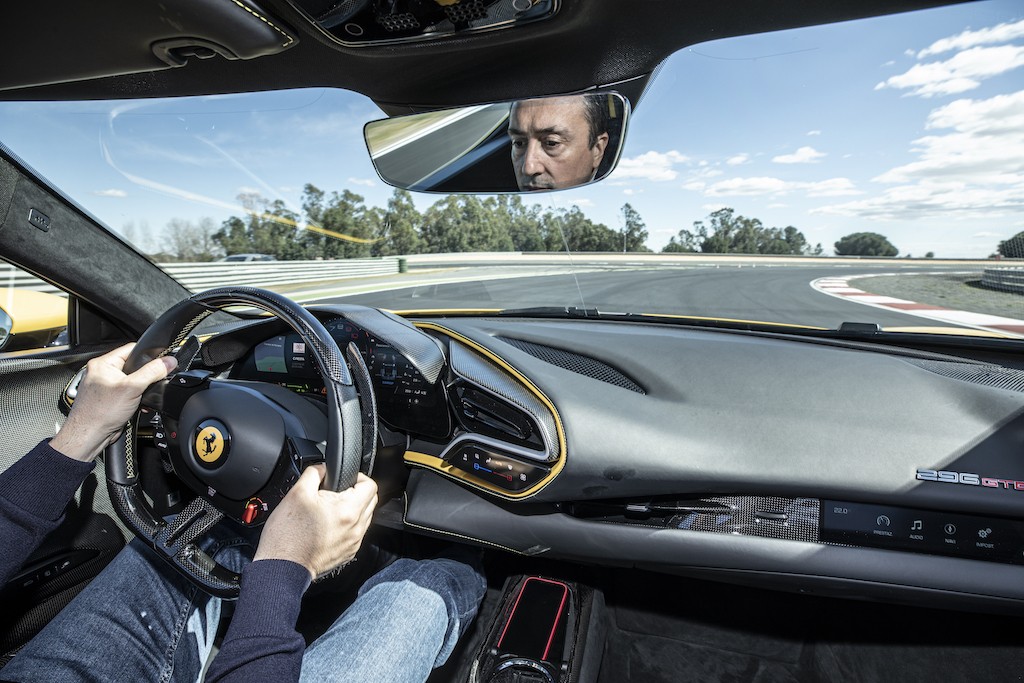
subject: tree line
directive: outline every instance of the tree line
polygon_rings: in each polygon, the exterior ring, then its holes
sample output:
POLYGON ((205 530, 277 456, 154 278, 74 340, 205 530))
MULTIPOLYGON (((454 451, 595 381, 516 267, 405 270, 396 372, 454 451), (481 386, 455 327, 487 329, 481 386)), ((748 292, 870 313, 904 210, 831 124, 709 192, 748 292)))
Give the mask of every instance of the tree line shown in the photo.
MULTIPOLYGON (((471 195, 447 195, 420 213, 408 191, 396 189, 384 207, 367 206, 362 196, 348 190, 328 193, 308 183, 302 193, 300 215, 278 200, 269 200, 255 193, 238 196, 243 211, 218 225, 209 217, 195 221, 172 219, 167 225, 159 251, 151 256, 158 261, 208 261, 231 254, 254 253, 271 255, 280 260, 335 259, 433 253, 524 251, 647 252, 648 228, 637 210, 629 202, 621 206, 619 230, 591 220, 579 206, 556 209, 526 204, 518 194, 482 198, 471 195)), ((678 233, 660 251, 665 252, 822 255, 822 244, 811 245, 796 226, 767 227, 758 219, 738 215, 733 208, 722 208, 678 233)), ((835 244, 837 254, 896 255, 896 249, 878 234, 884 244, 864 233, 847 236, 835 244)))

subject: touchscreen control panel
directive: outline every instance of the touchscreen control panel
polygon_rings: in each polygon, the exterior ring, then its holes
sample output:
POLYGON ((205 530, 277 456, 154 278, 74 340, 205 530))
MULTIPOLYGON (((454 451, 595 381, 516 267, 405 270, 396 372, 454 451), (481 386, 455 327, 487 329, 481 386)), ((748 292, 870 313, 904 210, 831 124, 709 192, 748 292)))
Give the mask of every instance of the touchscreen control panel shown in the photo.
POLYGON ((548 468, 514 458, 494 448, 473 443, 468 443, 462 445, 449 456, 450 463, 455 467, 471 475, 475 478, 507 491, 517 492, 530 488, 549 474, 548 468))
POLYGON ((827 500, 821 500, 820 541, 911 551, 1009 563, 1024 564, 1024 522, 1013 520, 867 504, 827 500))

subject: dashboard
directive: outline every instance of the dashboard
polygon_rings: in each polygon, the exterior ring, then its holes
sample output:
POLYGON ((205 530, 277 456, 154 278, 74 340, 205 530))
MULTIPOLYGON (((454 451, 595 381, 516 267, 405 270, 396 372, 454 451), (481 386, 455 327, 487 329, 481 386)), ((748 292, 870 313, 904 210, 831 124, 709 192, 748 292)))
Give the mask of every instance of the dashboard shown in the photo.
MULTIPOLYGON (((311 308, 339 343, 356 345, 369 370, 384 424, 405 436, 396 458, 411 471, 400 501, 402 528, 463 539, 515 553, 620 565, 804 591, 998 611, 1024 612, 1024 458, 1024 371, 997 362, 861 344, 652 324, 458 317, 419 320, 405 332, 425 337, 443 351, 444 365, 432 382, 397 343, 325 308, 311 308)), ((227 370, 229 377, 272 382, 314 397, 323 387, 298 337, 267 325, 246 328, 247 349, 227 370)))

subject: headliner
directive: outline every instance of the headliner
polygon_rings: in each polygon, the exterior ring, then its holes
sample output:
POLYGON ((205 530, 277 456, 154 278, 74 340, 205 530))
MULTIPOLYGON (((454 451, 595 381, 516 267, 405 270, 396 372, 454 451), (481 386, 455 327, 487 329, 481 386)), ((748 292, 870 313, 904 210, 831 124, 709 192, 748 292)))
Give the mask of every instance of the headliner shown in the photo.
MULTIPOLYGON (((190 59, 185 67, 169 68, 153 55, 153 41, 218 31, 212 24, 231 0, 175 0, 169 3, 129 0, 88 3, 64 1, 59 3, 23 2, 4 10, 5 40, 0 51, 0 100, 122 99, 228 93, 304 87, 334 87, 360 92, 375 101, 389 114, 582 90, 613 85, 636 104, 649 76, 664 59, 683 47, 714 39, 867 17, 949 4, 949 0, 789 0, 769 2, 761 0, 565 0, 553 20, 500 31, 442 39, 437 42, 351 48, 336 43, 285 0, 258 0, 260 7, 296 39, 288 49, 250 59, 190 59)), ((237 34, 235 27, 225 27, 227 35, 237 34)))

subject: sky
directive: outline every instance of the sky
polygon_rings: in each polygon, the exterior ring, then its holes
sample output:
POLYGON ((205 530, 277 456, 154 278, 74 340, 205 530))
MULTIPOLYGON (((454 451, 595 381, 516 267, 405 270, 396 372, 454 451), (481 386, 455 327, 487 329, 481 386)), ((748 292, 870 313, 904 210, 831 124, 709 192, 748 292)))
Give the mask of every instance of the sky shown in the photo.
MULTIPOLYGON (((607 179, 587 187, 526 198, 553 209, 578 204, 591 218, 618 230, 621 205, 629 201, 648 225, 649 247, 658 252, 673 235, 723 206, 772 226, 794 225, 830 255, 834 241, 851 232, 871 231, 886 235, 904 255, 983 258, 1024 226, 1024 6, 1017 0, 992 0, 907 14, 709 42, 682 50, 667 60, 631 118, 619 166, 607 179)), ((310 182, 327 191, 348 189, 364 196, 369 204, 384 206, 392 191, 374 173, 362 139, 362 125, 383 115, 368 98, 343 91, 315 89, 233 96, 130 102, 62 103, 0 103, 0 140, 88 211, 147 251, 155 251, 171 218, 220 220, 239 213, 237 194, 254 191, 299 210, 302 185, 310 182)), ((437 196, 415 195, 417 207, 425 210, 437 196)))

